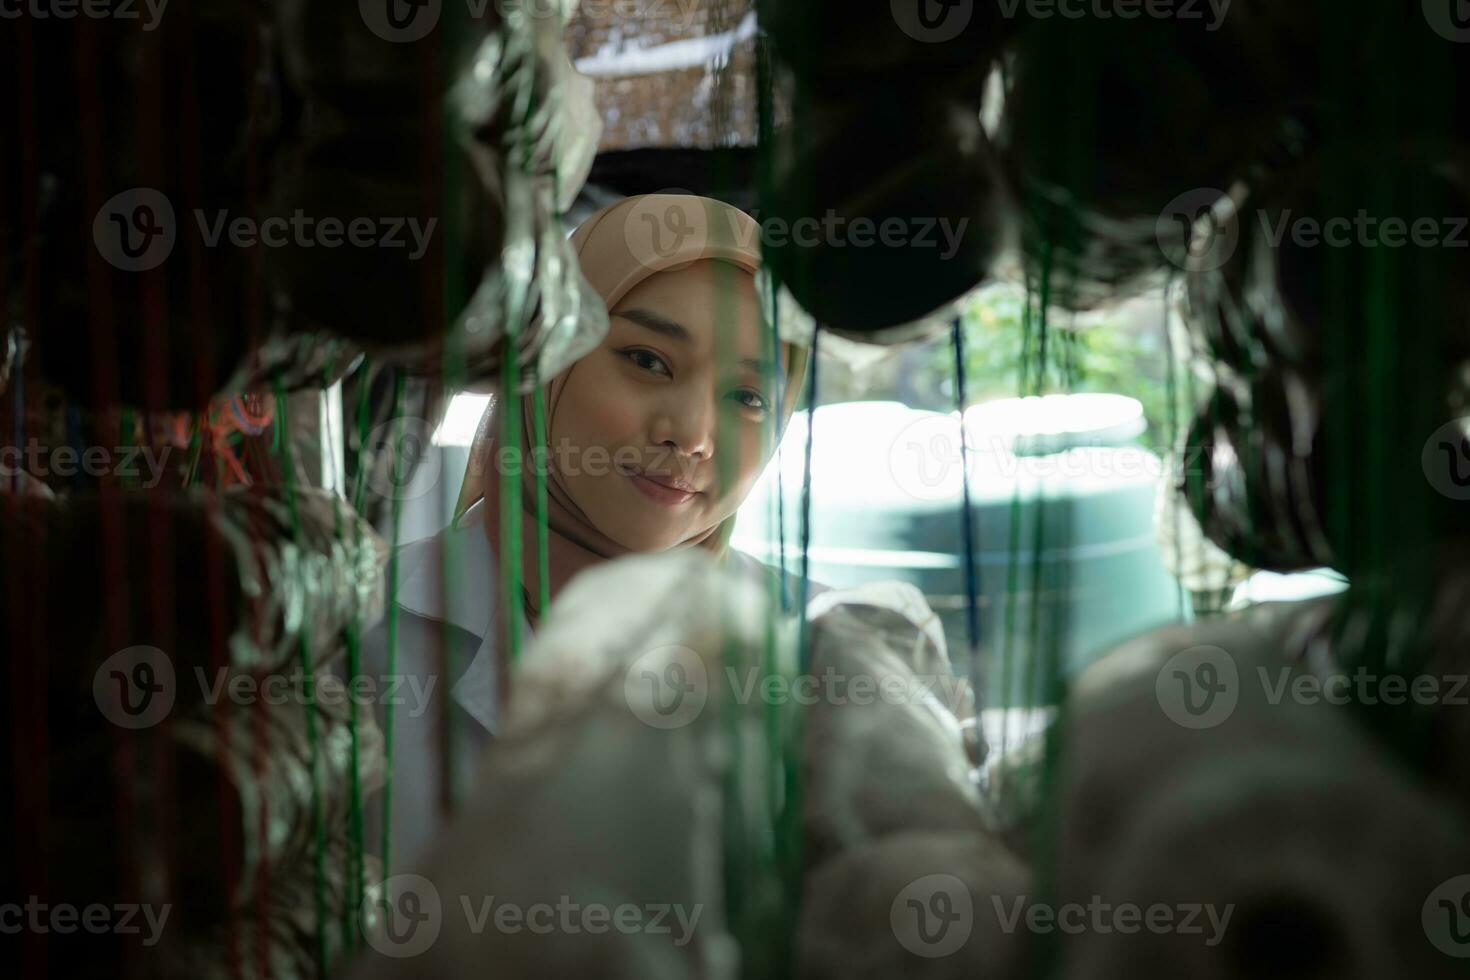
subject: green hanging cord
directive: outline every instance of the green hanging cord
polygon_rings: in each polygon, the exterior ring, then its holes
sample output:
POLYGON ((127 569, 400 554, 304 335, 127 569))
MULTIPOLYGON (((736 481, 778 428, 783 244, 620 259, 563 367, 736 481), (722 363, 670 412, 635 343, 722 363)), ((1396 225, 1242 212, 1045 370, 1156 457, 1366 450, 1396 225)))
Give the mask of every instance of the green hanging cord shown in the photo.
MULTIPOLYGON (((386 676, 396 677, 398 628, 399 547, 401 523, 401 494, 394 492, 390 504, 390 533, 386 606, 386 676)), ((381 836, 380 840, 381 872, 384 881, 391 875, 391 816, 393 773, 394 720, 393 698, 384 701, 384 766, 385 776, 381 804, 381 836)), ((389 444, 394 455, 393 484, 396 488, 400 476, 403 420, 400 415, 404 390, 404 376, 399 370, 395 372, 390 418, 397 427, 389 444)))
MULTIPOLYGON (((321 797, 320 748, 317 731, 315 687, 311 654, 306 632, 303 628, 298 639, 299 660, 303 675, 306 726, 310 760, 311 808, 314 848, 315 949, 318 976, 326 976, 328 961, 326 928, 328 919, 325 894, 325 861, 326 839, 321 797)), ((274 378, 277 430, 285 498, 291 526, 292 541, 299 550, 301 540, 293 461, 289 439, 288 402, 281 377, 278 373, 274 378)))

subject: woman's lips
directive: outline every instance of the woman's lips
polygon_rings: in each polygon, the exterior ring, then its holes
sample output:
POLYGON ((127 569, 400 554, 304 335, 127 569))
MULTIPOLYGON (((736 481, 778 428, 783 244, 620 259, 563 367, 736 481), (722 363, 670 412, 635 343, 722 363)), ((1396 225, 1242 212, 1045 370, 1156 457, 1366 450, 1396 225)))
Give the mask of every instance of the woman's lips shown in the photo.
POLYGON ((623 473, 638 490, 656 502, 668 505, 682 504, 697 496, 699 492, 672 485, 658 478, 650 477, 640 472, 624 469, 623 473))

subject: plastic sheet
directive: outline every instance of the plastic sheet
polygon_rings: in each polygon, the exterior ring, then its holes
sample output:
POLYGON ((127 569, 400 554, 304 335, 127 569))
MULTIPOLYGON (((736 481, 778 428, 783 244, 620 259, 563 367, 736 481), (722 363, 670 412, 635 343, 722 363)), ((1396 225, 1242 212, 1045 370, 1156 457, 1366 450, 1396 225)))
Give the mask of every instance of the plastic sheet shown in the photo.
POLYGON ((809 875, 803 907, 798 975, 806 980, 886 980, 894 977, 1016 980, 1028 976, 1025 934, 1005 929, 997 909, 1023 908, 1030 896, 1031 877, 1023 862, 984 834, 914 831, 891 835, 843 853, 809 875))
POLYGON ((747 759, 759 778, 739 780, 751 815, 764 813, 760 714, 753 704, 750 723, 735 723, 737 749, 726 741, 730 691, 721 666, 727 654, 758 665, 765 636, 767 602, 755 581, 726 572, 703 551, 620 558, 582 573, 555 598, 517 674, 505 724, 483 757, 475 791, 417 870, 421 878, 404 886, 435 895, 444 912, 436 941, 419 956, 397 959, 386 932, 369 942, 384 956, 369 956, 356 975, 375 978, 466 974, 491 961, 505 977, 571 972, 616 977, 681 976, 734 977, 742 954, 727 931, 722 840, 740 831, 726 825, 734 812, 722 804, 723 786, 738 758, 747 759), (461 895, 476 903, 485 895, 523 910, 561 903, 579 917, 588 908, 668 906, 670 932, 584 929, 556 926, 551 931, 474 929, 461 912, 461 895), (678 936, 680 914, 698 917, 687 936, 678 936))
POLYGON ((554 210, 559 213, 569 209, 591 170, 603 127, 593 97, 593 80, 575 71, 562 40, 561 21, 545 16, 513 18, 505 29, 485 39, 451 94, 451 105, 461 123, 480 141, 497 149, 509 170, 541 176, 555 176, 554 210))
POLYGON ((1445 544, 1438 555, 1425 556, 1397 577, 1409 583, 1408 594, 1390 603, 1380 587, 1360 585, 1357 595, 1345 594, 1336 604, 1317 603, 1303 609, 1293 623, 1289 648, 1303 669, 1325 685, 1345 676, 1353 684, 1352 693, 1367 690, 1369 698, 1354 697, 1365 722, 1379 728, 1403 728, 1414 735, 1394 742, 1415 761, 1422 760, 1431 783, 1456 800, 1470 813, 1470 621, 1464 613, 1470 606, 1470 571, 1460 559, 1458 542, 1445 544), (1365 671, 1370 686, 1363 688, 1355 678, 1365 671), (1399 716, 1410 720, 1401 726, 1389 724, 1399 716))
POLYGON ((1318 382, 1292 372, 1274 370, 1258 379, 1245 394, 1226 387, 1218 388, 1198 414, 1190 430, 1182 490, 1206 535, 1227 553, 1254 568, 1285 572, 1336 565, 1339 560, 1328 533, 1322 426, 1322 392, 1318 382))
POLYGON ((469 388, 476 389, 495 384, 501 343, 506 336, 516 337, 522 391, 531 392, 539 379, 551 378, 599 345, 609 329, 606 304, 580 271, 579 261, 551 206, 551 179, 509 174, 506 198, 515 241, 508 243, 499 266, 491 270, 468 303, 464 319, 467 347, 473 352, 468 363, 469 388))
POLYGON ((812 604, 810 669, 818 695, 807 709, 806 774, 807 862, 820 862, 832 854, 905 829, 980 832, 981 815, 957 714, 973 714, 973 701, 965 681, 952 672, 934 614, 912 586, 884 582, 885 587, 822 594, 812 604))
POLYGON ((1066 974, 1079 980, 1103 980, 1170 975, 1244 980, 1276 972, 1367 980, 1390 976, 1458 978, 1464 966, 1425 939, 1419 921, 1427 899, 1468 860, 1460 823, 1401 773, 1382 762, 1341 767, 1335 760, 1295 744, 1289 754, 1262 747, 1254 755, 1222 759, 1180 774, 1147 800, 1112 855, 1098 894, 1110 905, 1200 910, 1192 929, 1086 930, 1077 940, 1066 974))
POLYGON ((1110 652, 1079 677, 1064 708, 1067 720, 1058 749, 1064 762, 1052 801, 1060 829, 1054 853, 1059 900, 1085 903, 1103 887, 1118 848, 1136 833, 1146 807, 1180 777, 1218 773, 1220 791, 1228 790, 1224 767, 1287 756, 1312 769, 1345 773, 1383 767, 1385 756, 1333 704, 1271 696, 1279 682, 1290 684, 1296 675, 1288 639, 1299 604, 1286 603, 1255 606, 1250 612, 1147 634, 1110 652))
MULTIPOLYGON (((354 733, 349 721, 348 691, 334 675, 324 673, 313 676, 310 687, 297 674, 280 693, 270 694, 280 702, 223 710, 224 718, 203 711, 178 720, 172 727, 173 737, 184 750, 178 763, 180 784, 198 795, 186 808, 191 839, 198 847, 180 866, 180 871, 204 897, 224 879, 238 882, 237 894, 225 897, 231 910, 243 910, 260 895, 269 907, 292 907, 293 900, 277 891, 277 880, 311 868, 316 850, 314 812, 337 835, 347 828, 352 805, 354 733), (222 868, 222 855, 234 852, 225 842, 238 842, 238 868, 222 868), (314 711, 313 732, 308 731, 307 711, 314 711)), ((383 736, 369 711, 358 710, 355 726, 358 799, 379 789, 386 778, 383 736)), ((344 849, 324 852, 324 863, 341 880, 349 855, 344 849)), ((311 917, 310 901, 293 915, 311 917)))
MULTIPOLYGON (((319 976, 316 955, 316 876, 311 861, 283 869, 281 876, 271 882, 271 899, 268 907, 249 906, 230 924, 213 927, 186 936, 162 949, 158 976, 186 980, 306 980, 319 976)), ((323 879, 326 951, 329 963, 339 962, 343 952, 341 922, 355 923, 358 889, 345 872, 350 865, 351 842, 347 836, 331 836, 323 852, 327 873, 323 879)), ((378 886, 381 880, 379 859, 369 855, 364 857, 364 877, 370 886, 378 886)))

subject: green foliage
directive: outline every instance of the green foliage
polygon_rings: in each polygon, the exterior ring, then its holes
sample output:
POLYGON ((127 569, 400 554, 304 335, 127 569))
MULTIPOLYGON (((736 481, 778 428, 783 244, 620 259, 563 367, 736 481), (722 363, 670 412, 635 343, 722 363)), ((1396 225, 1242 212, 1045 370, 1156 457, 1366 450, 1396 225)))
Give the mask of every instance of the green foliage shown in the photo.
MULTIPOLYGON (((1165 449, 1172 428, 1168 405, 1168 356, 1161 322, 1156 329, 1139 328, 1114 319, 1079 329, 1056 321, 1047 324, 1044 338, 1038 324, 1026 321, 1026 297, 1020 290, 994 290, 979 296, 964 313, 967 401, 971 404, 1014 396, 1077 392, 1115 393, 1135 398, 1142 403, 1149 428, 1143 439, 1155 452, 1165 449)), ((946 392, 952 404, 954 388, 953 350, 947 341, 936 345, 923 370, 922 386, 946 392)))

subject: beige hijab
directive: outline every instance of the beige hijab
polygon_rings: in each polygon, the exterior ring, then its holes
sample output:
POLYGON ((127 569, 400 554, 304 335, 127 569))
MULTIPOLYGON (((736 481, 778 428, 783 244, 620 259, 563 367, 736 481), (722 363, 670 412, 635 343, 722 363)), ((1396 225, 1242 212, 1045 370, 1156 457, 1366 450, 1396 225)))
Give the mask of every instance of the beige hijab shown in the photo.
MULTIPOLYGON (((759 226, 749 215, 720 201, 689 195, 644 195, 617 202, 589 217, 570 239, 584 274, 611 312, 625 295, 646 278, 705 258, 729 262, 753 275, 760 269, 759 226)), ((555 596, 573 575, 588 566, 629 552, 598 530, 571 498, 554 464, 554 454, 545 454, 551 464, 547 476, 550 595, 555 596)), ((484 499, 483 525, 496 555, 500 555, 501 480, 488 479, 499 441, 498 395, 491 400, 477 430, 455 512, 456 522, 477 500, 484 499)), ((526 466, 521 477, 523 600, 532 625, 539 619, 535 495, 535 474, 526 466)), ((798 401, 808 353, 805 347, 783 342, 784 379, 777 433, 784 431, 798 401)), ((734 515, 680 542, 676 547, 703 547, 723 556, 735 522, 734 515)), ((548 439, 564 387, 577 363, 543 384, 548 439)), ((532 447, 533 395, 522 399, 522 447, 532 447)))

